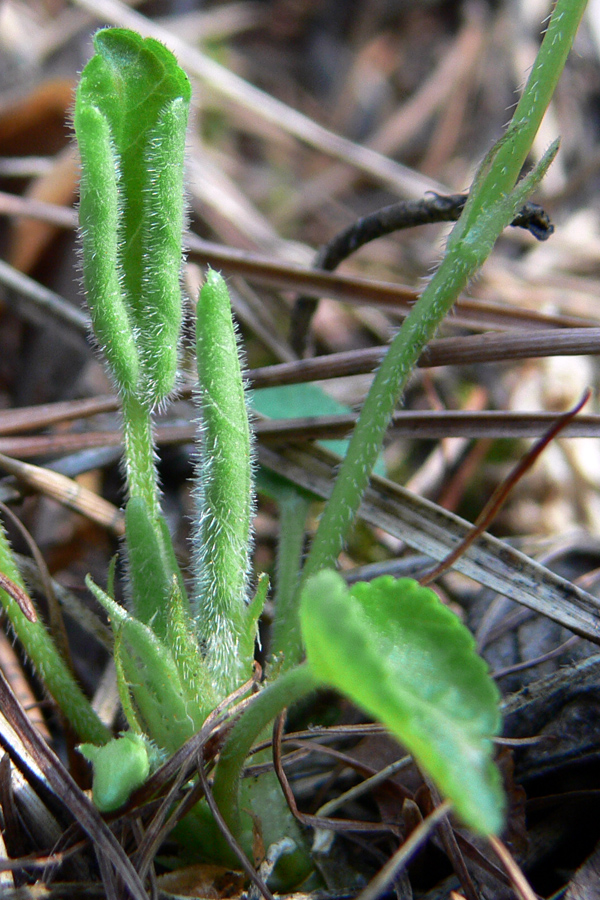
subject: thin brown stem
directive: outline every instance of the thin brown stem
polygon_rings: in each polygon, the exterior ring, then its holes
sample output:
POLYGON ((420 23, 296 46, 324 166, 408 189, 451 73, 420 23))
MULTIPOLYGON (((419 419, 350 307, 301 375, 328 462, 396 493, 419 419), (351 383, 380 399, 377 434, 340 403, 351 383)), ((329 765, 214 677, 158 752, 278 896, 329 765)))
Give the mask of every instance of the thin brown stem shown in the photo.
POLYGON ((515 467, 509 475, 496 489, 477 518, 472 529, 453 551, 432 570, 419 580, 420 585, 426 585, 430 583, 452 566, 489 526, 503 505, 512 489, 535 462, 553 439, 564 430, 590 398, 592 392, 588 389, 576 406, 566 413, 558 417, 555 422, 540 440, 536 442, 515 467))

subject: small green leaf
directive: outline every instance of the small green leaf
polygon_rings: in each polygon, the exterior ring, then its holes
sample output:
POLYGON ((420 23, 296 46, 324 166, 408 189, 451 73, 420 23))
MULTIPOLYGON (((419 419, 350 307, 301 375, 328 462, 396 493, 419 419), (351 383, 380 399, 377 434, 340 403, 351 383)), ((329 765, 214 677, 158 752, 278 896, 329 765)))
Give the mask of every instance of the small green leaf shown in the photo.
POLYGON ((139 376, 139 363, 132 322, 122 290, 119 277, 119 205, 118 166, 107 121, 96 108, 79 103, 76 107, 75 123, 82 166, 79 217, 83 254, 83 268, 88 302, 94 334, 105 355, 113 376, 122 392, 136 392, 139 376))
POLYGON ((240 639, 240 656, 245 660, 253 660, 257 640, 259 640, 259 626, 258 624, 264 608, 270 584, 268 575, 263 573, 258 577, 258 582, 254 596, 251 600, 246 608, 245 625, 244 631, 240 639))
POLYGON ((498 832, 502 826, 503 799, 498 772, 492 761, 492 739, 500 727, 498 690, 488 674, 485 662, 477 655, 473 638, 456 616, 442 604, 435 593, 412 580, 386 576, 348 588, 341 577, 329 569, 309 579, 302 593, 300 614, 308 661, 317 678, 339 690, 380 721, 401 741, 454 805, 456 812, 473 830, 486 834, 498 832))
MULTIPOLYGON (((250 402, 253 409, 270 418, 284 419, 288 418, 345 415, 352 412, 351 408, 339 402, 324 391, 317 383, 303 383, 269 387, 254 390, 251 395, 250 402)), ((326 440, 319 443, 344 458, 348 445, 348 440, 326 440)), ((385 478, 386 472, 384 460, 381 456, 375 464, 374 472, 385 478)))
POLYGON ((142 785, 148 777, 150 768, 148 749, 144 740, 138 735, 127 732, 100 747, 90 744, 81 744, 78 748, 82 755, 93 764, 93 786, 92 793, 94 802, 98 810, 107 813, 120 808, 129 798, 133 791, 142 785))
MULTIPOLYGON (((134 730, 139 729, 138 715, 146 731, 160 748, 173 753, 201 726, 208 712, 203 701, 183 683, 171 649, 159 639, 152 629, 132 616, 101 589, 87 576, 86 584, 97 600, 109 614, 111 625, 117 637, 114 648, 119 654, 117 669, 126 680, 137 709, 135 716, 129 723, 134 730)), ((124 712, 129 713, 130 704, 123 703, 124 712)))

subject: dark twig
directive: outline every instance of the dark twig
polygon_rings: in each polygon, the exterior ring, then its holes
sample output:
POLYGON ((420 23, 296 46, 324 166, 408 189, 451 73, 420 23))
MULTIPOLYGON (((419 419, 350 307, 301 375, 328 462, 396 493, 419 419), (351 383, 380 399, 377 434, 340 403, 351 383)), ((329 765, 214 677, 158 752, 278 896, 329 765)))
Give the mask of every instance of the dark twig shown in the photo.
MULTIPOLYGON (((498 332, 489 332, 482 334, 435 339, 426 347, 416 365, 423 368, 525 359, 537 357, 600 354, 600 328, 551 328, 553 329, 498 332)), ((248 370, 248 378, 254 388, 301 383, 373 372, 380 364, 388 348, 384 345, 341 352, 248 370)), ((36 414, 36 407, 30 407, 26 412, 29 416, 29 423, 36 414)), ((16 410, 2 412, 11 416, 22 412, 16 410)))
MULTIPOLYGON (((334 271, 340 263, 367 243, 396 231, 428 224, 457 221, 461 214, 468 198, 468 194, 441 195, 433 193, 417 201, 402 201, 380 209, 359 219, 335 237, 318 251, 314 266, 327 271, 334 271)), ((528 230, 540 241, 547 240, 555 230, 543 208, 528 201, 510 225, 528 230)))
POLYGON ((497 679, 538 666, 550 660, 555 659, 561 656, 580 641, 579 636, 573 635, 557 647, 552 650, 547 652, 532 659, 496 670, 491 673, 491 677, 497 679))
MULTIPOLYGON (((78 786, 48 745, 37 733, 18 702, 4 677, 0 671, 0 706, 5 716, 19 736, 25 749, 31 756, 45 777, 50 787, 91 839, 105 879, 105 887, 108 895, 112 889, 115 873, 121 878, 133 899, 147 900, 147 894, 141 881, 132 864, 98 812, 78 786)), ((13 748, 6 746, 7 751, 18 767, 22 760, 13 748)))
POLYGON ((182 767, 178 776, 173 783, 139 843, 136 853, 133 859, 141 878, 144 879, 153 864, 155 856, 159 846, 164 840, 170 828, 164 826, 169 813, 187 775, 186 768, 182 767))
POLYGON ((425 842, 433 830, 451 809, 450 801, 445 801, 441 806, 437 808, 412 832, 410 836, 399 848, 375 877, 358 896, 356 900, 375 900, 385 894, 389 885, 397 878, 399 874, 406 866, 410 860, 425 842))
POLYGON ((0 588, 6 592, 19 607, 21 611, 30 622, 35 623, 37 620, 37 614, 34 606, 30 598, 24 590, 5 575, 0 572, 0 588))
MULTIPOLYGON (((448 817, 444 816, 438 824, 438 832, 442 845, 459 880, 466 900, 479 900, 479 895, 471 877, 460 849, 453 829, 448 817)), ((434 808, 439 808, 442 800, 432 780, 425 774, 421 772, 423 778, 431 796, 434 808)))
POLYGON ((520 900, 537 900, 536 895, 528 883, 523 873, 505 845, 500 839, 490 835, 488 839, 493 849, 503 864, 511 880, 513 886, 520 900))
POLYGON ((382 832, 398 834, 398 829, 393 824, 357 821, 311 815, 301 812, 298 808, 283 766, 281 749, 283 728, 285 722, 286 710, 275 719, 273 731, 273 761, 274 769, 291 812, 296 819, 304 825, 336 832, 365 832, 369 833, 382 832))
POLYGON ((214 799, 204 768, 204 761, 201 747, 197 759, 197 765, 199 777, 208 806, 226 842, 238 859, 244 871, 266 900, 275 900, 271 892, 255 870, 228 827, 214 799))
MULTIPOLYGON (((443 195, 433 193, 417 201, 402 201, 380 209, 359 219, 319 249, 313 267, 325 271, 334 271, 338 265, 366 243, 400 230, 427 224, 457 221, 461 214, 468 198, 468 194, 443 195)), ((290 343, 300 358, 303 354, 309 326, 319 302, 312 297, 302 295, 296 301, 291 315, 290 343)), ((518 227, 528 230, 537 240, 546 241, 554 231, 554 227, 545 211, 535 203, 527 202, 511 223, 512 227, 518 227)))

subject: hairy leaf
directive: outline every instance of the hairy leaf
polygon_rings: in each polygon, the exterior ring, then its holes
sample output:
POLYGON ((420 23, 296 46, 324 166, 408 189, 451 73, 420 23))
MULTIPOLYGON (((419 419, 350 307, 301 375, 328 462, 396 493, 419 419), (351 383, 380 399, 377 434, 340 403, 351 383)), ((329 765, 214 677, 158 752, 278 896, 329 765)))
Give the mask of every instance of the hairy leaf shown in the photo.
POLYGON ((249 677, 253 654, 242 654, 242 648, 248 648, 248 628, 254 636, 256 624, 247 607, 247 591, 253 503, 251 438, 236 337, 227 287, 222 277, 209 269, 197 306, 197 361, 199 385, 197 395, 202 433, 196 473, 197 526, 194 538, 196 558, 196 579, 193 609, 197 617, 199 633, 206 649, 206 663, 214 674, 215 686, 227 693, 249 677))
POLYGON ((184 206, 183 168, 188 106, 191 92, 189 80, 172 55, 161 43, 124 29, 104 29, 94 37, 95 54, 84 69, 77 93, 74 122, 82 158, 81 202, 80 210, 84 256, 84 274, 94 329, 121 390, 136 393, 151 406, 163 400, 174 385, 177 363, 177 344, 181 321, 180 279, 184 206))

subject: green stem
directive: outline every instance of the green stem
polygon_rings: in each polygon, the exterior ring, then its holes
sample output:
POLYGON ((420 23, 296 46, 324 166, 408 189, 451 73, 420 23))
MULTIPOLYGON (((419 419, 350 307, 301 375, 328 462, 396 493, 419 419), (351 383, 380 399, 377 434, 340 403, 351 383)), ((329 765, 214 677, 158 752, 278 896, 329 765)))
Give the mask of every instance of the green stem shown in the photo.
POLYGON ((189 614, 189 608, 185 586, 175 555, 168 527, 161 512, 157 472, 156 468, 151 415, 147 405, 134 395, 128 393, 123 396, 123 425, 125 448, 125 458, 129 497, 126 509, 126 541, 128 557, 131 608, 139 619, 150 626, 161 639, 166 639, 169 605, 173 576, 177 578, 182 603, 189 614))
POLYGON ((499 149, 496 157, 494 171, 489 173, 486 183, 482 185, 478 205, 483 208, 486 203, 508 193, 513 187, 529 152, 536 134, 558 83, 588 0, 559 0, 556 4, 525 88, 513 115, 509 129, 519 131, 513 142, 505 142, 499 149))
POLYGON ((136 395, 127 392, 123 394, 122 401, 126 472, 130 498, 142 498, 153 519, 158 520, 161 514, 160 509, 158 483, 155 461, 156 457, 153 438, 151 411, 136 395))
MULTIPOLYGON (((585 0, 558 0, 535 65, 506 136, 488 157, 475 181, 465 211, 449 238, 447 253, 435 275, 402 326, 374 379, 341 467, 330 499, 324 511, 303 572, 302 583, 310 576, 335 563, 358 509, 382 444, 392 414, 419 356, 462 290, 489 253, 504 224, 510 221, 509 193, 518 179, 522 165, 550 99, 572 43, 585 5, 585 0)), ((540 172, 530 179, 531 190, 541 176, 540 172)), ((547 158, 542 165, 542 170, 549 163, 547 158)))
MULTIPOLYGON (((45 687, 56 702, 73 727, 79 738, 94 744, 103 744, 111 738, 111 732, 100 720, 92 708, 57 649, 41 621, 32 622, 28 620, 15 601, 5 592, 0 590, 0 602, 9 617, 12 627, 45 687)), ((7 577, 24 590, 26 588, 15 562, 3 528, 0 523, 0 569, 7 577)))
POLYGON ((302 659, 303 647, 296 597, 305 539, 305 524, 311 501, 297 490, 281 489, 279 497, 280 514, 279 537, 277 552, 276 579, 276 591, 274 599, 275 615, 271 638, 270 661, 276 665, 281 661, 285 670, 296 664, 302 659))
POLYGON ((308 695, 318 687, 319 683, 306 664, 288 671, 262 691, 242 715, 234 727, 220 755, 216 770, 213 786, 213 795, 226 822, 234 835, 239 836, 242 832, 241 815, 239 796, 241 773, 248 755, 253 745, 273 719, 294 702, 308 695))

